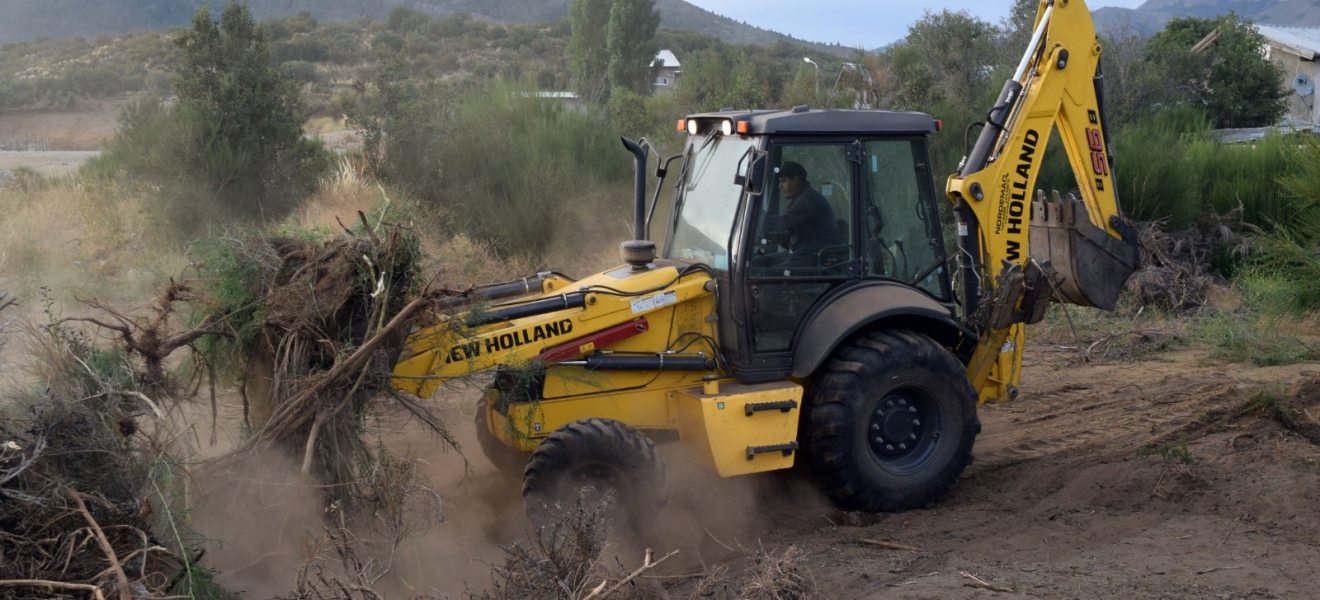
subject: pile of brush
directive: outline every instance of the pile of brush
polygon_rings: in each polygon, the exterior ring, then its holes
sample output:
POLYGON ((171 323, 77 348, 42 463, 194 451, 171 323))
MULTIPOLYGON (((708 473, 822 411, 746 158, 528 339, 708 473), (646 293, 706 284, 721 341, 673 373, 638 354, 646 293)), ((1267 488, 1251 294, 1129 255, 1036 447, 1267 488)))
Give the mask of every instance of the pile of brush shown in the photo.
MULTIPOLYGON (((360 437, 364 417, 373 399, 390 390, 391 373, 411 323, 437 294, 425 293, 420 278, 421 255, 415 238, 404 228, 385 224, 369 225, 365 219, 346 235, 325 243, 286 238, 253 237, 221 240, 209 249, 204 270, 213 303, 209 313, 227 332, 208 348, 208 359, 234 375, 244 393, 246 424, 253 434, 234 451, 202 463, 217 466, 272 450, 298 457, 304 478, 332 485, 342 492, 337 500, 349 499, 354 485, 361 481, 360 466, 377 462, 374 452, 360 437)), ((428 409, 406 397, 395 395, 393 399, 443 435, 443 426, 428 409)))
MULTIPOLYGON (((66 597, 155 598, 180 594, 221 599, 225 594, 210 582, 209 574, 196 566, 197 555, 174 525, 181 495, 180 459, 194 443, 171 427, 175 394, 198 388, 190 382, 175 380, 164 374, 156 351, 184 339, 164 334, 165 313, 157 303, 152 317, 135 320, 113 311, 103 318, 76 319, 98 324, 118 338, 109 344, 62 318, 27 332, 40 386, 9 392, 0 419, 0 598, 66 597)), ((158 300, 187 292, 182 286, 172 286, 158 300)))
POLYGON ((1226 215, 1205 214, 1191 228, 1169 233, 1160 221, 1136 224, 1140 251, 1141 267, 1129 280, 1126 289, 1140 305, 1176 312, 1194 312, 1210 303, 1213 289, 1222 280, 1214 266, 1246 253, 1251 243, 1250 228, 1241 221, 1241 208, 1226 215))
MULTIPOLYGON (((427 292, 420 280, 421 256, 415 237, 405 227, 363 221, 330 241, 261 236, 221 239, 202 249, 196 277, 165 285, 145 310, 135 311, 87 300, 88 316, 59 318, 47 302, 48 324, 30 329, 40 394, 21 389, 5 397, 8 414, 0 414, 0 597, 229 597, 197 563, 205 545, 189 532, 184 515, 196 499, 190 490, 207 475, 248 464, 271 452, 290 454, 300 462, 304 481, 326 491, 328 547, 344 555, 359 515, 379 542, 361 562, 373 581, 387 574, 391 552, 407 535, 441 518, 439 499, 412 461, 364 440, 368 412, 388 395, 390 374, 411 322, 442 293, 427 292), (214 445, 217 388, 228 376, 242 385, 247 433, 242 443, 220 455, 202 459, 197 431, 185 413, 185 405, 210 395, 214 445)), ((444 435, 440 421, 415 399, 397 396, 393 400, 444 435)))

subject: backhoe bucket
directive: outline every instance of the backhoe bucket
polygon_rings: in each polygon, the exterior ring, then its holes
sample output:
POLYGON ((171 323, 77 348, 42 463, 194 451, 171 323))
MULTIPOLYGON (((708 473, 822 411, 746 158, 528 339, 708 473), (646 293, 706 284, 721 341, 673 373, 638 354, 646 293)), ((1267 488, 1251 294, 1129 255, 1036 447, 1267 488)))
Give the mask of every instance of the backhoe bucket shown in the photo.
MULTIPOLYGON (((1048 201, 1041 190, 1032 206, 1029 246, 1034 257, 1047 259, 1059 275, 1055 282, 1052 299, 1057 302, 1112 310, 1123 287, 1138 265, 1139 256, 1134 233, 1127 234, 1125 239, 1119 239, 1091 222, 1085 204, 1070 195, 1065 201, 1056 191, 1048 201)), ((1132 230, 1120 222, 1120 230, 1132 230)))

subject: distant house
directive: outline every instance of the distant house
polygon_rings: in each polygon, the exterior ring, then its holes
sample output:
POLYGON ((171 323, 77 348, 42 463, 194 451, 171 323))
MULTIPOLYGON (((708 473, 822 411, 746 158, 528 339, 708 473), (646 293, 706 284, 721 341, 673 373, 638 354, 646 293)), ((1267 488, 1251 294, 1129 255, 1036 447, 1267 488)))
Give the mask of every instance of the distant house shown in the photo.
POLYGON ((659 51, 652 64, 655 72, 654 89, 655 93, 669 93, 676 89, 678 84, 678 79, 681 73, 679 61, 670 50, 664 49, 659 51))
POLYGON ((1320 123, 1320 108, 1316 102, 1316 82, 1320 77, 1320 64, 1316 61, 1320 53, 1320 27, 1302 27, 1267 25, 1256 25, 1256 29, 1266 38, 1265 53, 1268 58, 1284 68, 1284 87, 1291 90, 1286 120, 1295 126, 1314 127, 1320 123))
POLYGON ((573 112, 583 113, 587 112, 587 107, 577 94, 567 91, 540 91, 536 92, 525 92, 520 95, 528 99, 532 97, 552 103, 558 104, 573 112))

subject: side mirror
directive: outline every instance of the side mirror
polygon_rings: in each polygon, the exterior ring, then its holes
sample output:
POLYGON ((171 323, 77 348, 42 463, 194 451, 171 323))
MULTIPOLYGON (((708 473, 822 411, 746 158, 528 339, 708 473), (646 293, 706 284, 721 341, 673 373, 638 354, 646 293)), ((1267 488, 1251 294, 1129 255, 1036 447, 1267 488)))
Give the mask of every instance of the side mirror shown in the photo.
POLYGON ((733 183, 751 195, 758 196, 762 193, 767 155, 765 152, 758 151, 750 147, 745 154, 741 157, 736 168, 736 172, 733 183), (753 158, 745 173, 743 169, 743 165, 749 156, 753 158))
POLYGON ((748 193, 754 196, 760 196, 764 191, 764 187, 768 157, 768 153, 762 152, 757 152, 748 170, 748 174, 745 182, 743 186, 748 193))

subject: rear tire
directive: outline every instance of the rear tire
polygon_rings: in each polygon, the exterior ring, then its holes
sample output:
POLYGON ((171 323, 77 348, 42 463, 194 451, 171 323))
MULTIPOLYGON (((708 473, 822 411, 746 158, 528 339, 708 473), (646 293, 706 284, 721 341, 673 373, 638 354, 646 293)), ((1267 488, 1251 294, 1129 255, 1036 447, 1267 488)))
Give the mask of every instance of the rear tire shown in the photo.
POLYGON ((634 428, 618 421, 595 418, 572 422, 551 433, 533 452, 524 472, 523 496, 526 514, 533 524, 539 526, 549 523, 558 509, 574 506, 580 498, 585 506, 594 505, 612 490, 615 497, 611 516, 625 518, 634 528, 654 511, 664 505, 668 497, 666 467, 651 440, 634 428))
POLYGON ((474 422, 477 440, 485 457, 502 473, 511 474, 520 474, 526 466, 530 455, 511 449, 491 433, 488 425, 486 400, 478 401, 474 422))
POLYGON ((873 512, 905 510, 932 506, 954 486, 965 467, 973 461, 973 442, 981 428, 977 412, 977 396, 961 363, 932 339, 913 332, 896 330, 866 333, 840 346, 822 369, 812 388, 806 434, 811 466, 831 497, 843 508, 873 512))

